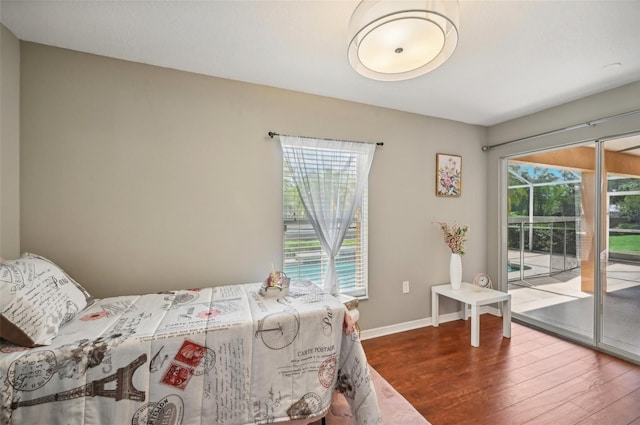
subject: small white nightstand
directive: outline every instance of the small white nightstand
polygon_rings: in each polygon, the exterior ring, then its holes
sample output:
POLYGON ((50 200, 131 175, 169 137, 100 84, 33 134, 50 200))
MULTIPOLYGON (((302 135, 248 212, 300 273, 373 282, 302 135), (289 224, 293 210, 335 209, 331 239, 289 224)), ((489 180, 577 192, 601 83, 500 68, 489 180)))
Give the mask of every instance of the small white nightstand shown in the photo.
POLYGON ((450 284, 439 285, 431 287, 432 293, 432 323, 434 327, 438 327, 439 323, 439 294, 463 303, 463 316, 466 321, 468 319, 466 303, 471 305, 471 345, 475 347, 479 346, 479 306, 500 302, 503 307, 503 337, 511 338, 511 295, 507 293, 491 289, 479 289, 472 284, 463 282, 461 289, 453 289, 450 284))

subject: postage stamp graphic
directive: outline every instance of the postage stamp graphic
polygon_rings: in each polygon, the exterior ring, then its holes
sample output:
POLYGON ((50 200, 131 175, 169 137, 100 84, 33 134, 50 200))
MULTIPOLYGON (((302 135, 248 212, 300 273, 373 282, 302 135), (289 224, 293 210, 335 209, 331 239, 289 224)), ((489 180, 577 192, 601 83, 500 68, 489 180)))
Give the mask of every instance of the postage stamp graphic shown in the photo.
POLYGON ((193 368, 180 365, 174 362, 172 362, 167 370, 164 375, 161 381, 164 384, 169 385, 181 390, 185 389, 194 371, 193 368))
POLYGON ((207 353, 207 348, 187 339, 183 343, 181 347, 175 357, 175 360, 190 366, 194 367, 198 366, 207 353))

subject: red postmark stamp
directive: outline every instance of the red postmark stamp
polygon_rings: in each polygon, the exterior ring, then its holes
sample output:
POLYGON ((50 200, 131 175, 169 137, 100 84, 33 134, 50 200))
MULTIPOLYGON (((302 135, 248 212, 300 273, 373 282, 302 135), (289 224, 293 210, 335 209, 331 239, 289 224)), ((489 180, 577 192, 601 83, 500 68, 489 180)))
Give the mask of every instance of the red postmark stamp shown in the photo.
POLYGON ((208 310, 202 311, 197 314, 198 317, 202 319, 208 319, 213 318, 220 314, 220 310, 215 309, 212 309, 208 310))
POLYGON ((332 384, 335 377, 337 360, 335 356, 332 355, 324 360, 320 366, 318 372, 318 377, 319 381, 325 388, 329 388, 332 384))
POLYGON ((103 318, 110 317, 110 313, 107 311, 103 311, 99 312, 95 312, 90 314, 85 315, 78 320, 84 321, 88 321, 97 320, 103 318))
POLYGON ((178 352, 175 356, 175 360, 195 368, 200 364, 202 360, 205 356, 207 352, 206 347, 200 345, 194 342, 189 340, 185 340, 178 352))
POLYGON ((178 364, 174 362, 172 362, 163 377, 161 382, 179 389, 184 390, 193 373, 194 369, 190 367, 186 367, 178 364))

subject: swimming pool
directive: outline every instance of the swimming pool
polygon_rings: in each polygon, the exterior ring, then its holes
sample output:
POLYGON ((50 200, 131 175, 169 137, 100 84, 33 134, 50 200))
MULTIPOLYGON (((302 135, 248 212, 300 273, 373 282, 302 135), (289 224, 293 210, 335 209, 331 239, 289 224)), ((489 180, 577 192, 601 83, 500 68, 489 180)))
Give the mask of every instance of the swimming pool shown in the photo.
MULTIPOLYGON (((317 284, 322 284, 322 277, 326 269, 326 263, 314 262, 293 262, 284 264, 284 271, 291 280, 309 280, 317 284)), ((337 262, 336 269, 341 288, 346 289, 351 288, 355 288, 356 284, 356 261, 348 261, 346 262, 337 262)))
MULTIPOLYGON (((509 263, 508 262, 507 271, 510 272, 520 271, 521 268, 519 264, 509 263)), ((531 268, 530 266, 524 265, 524 270, 530 270, 531 268)))

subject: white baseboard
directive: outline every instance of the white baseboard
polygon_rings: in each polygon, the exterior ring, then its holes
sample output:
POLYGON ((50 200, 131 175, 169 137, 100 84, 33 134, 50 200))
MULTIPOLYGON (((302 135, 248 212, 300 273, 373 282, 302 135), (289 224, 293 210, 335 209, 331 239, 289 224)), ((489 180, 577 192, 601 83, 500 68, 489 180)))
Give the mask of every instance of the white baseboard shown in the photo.
MULTIPOLYGON (((370 329, 361 331, 359 339, 364 340, 384 336, 420 328, 428 326, 432 326, 432 317, 421 319, 370 329)), ((463 313, 460 311, 439 316, 439 323, 444 323, 464 318, 463 317, 463 313)), ((480 314, 489 313, 500 317, 500 311, 496 308, 488 306, 484 306, 480 308, 480 314)))

